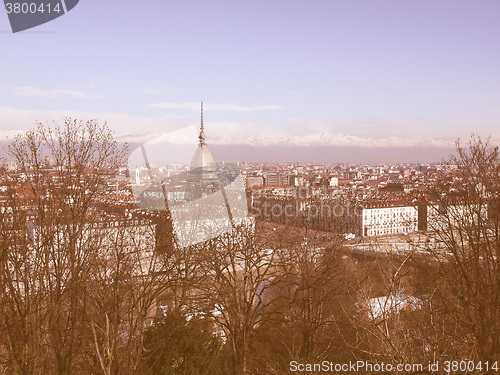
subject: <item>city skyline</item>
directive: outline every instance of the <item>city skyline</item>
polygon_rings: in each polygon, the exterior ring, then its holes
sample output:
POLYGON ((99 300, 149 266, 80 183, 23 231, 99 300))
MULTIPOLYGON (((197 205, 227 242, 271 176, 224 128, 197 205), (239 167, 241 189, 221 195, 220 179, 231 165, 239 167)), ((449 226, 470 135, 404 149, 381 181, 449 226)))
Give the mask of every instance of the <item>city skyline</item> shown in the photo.
POLYGON ((309 373, 498 373, 500 353, 500 124, 500 2, 460 0, 323 0, 187 1, 5 0, 5 11, 0 8, 0 223, 1 227, 0 290, 0 373, 47 374, 150 374, 167 373, 235 375, 309 373), (49 14, 61 6, 70 13, 49 14), (23 31, 19 30, 53 18, 49 22, 23 31))
POLYGON ((500 5, 492 0, 479 5, 462 1, 430 3, 393 1, 352 3, 319 1, 310 3, 276 1, 241 4, 220 1, 210 4, 201 2, 165 3, 122 1, 119 5, 87 0, 65 16, 31 30, 15 34, 10 33, 6 12, 0 12, 0 37, 5 51, 0 76, 0 139, 35 126, 35 121, 62 123, 63 116, 107 122, 119 141, 135 142, 180 128, 199 124, 199 100, 204 99, 207 138, 216 159, 260 161, 277 157, 276 161, 357 162, 439 161, 449 155, 457 138, 466 140, 473 131, 484 137, 491 135, 493 144, 498 144, 499 103, 500 27, 496 19, 500 5))

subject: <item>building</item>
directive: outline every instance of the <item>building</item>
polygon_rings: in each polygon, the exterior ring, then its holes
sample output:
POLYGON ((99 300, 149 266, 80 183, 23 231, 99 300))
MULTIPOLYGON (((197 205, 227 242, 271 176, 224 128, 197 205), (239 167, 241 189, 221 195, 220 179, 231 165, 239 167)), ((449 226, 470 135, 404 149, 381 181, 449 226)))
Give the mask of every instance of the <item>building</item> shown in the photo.
POLYGON ((265 185, 268 186, 277 186, 284 185, 288 182, 281 173, 273 172, 265 174, 265 185))
POLYGON ((135 184, 140 185, 141 183, 140 169, 136 167, 134 175, 134 179, 133 180, 135 184))
POLYGON ((370 203, 364 205, 361 217, 361 225, 363 236, 372 236, 394 234, 406 234, 412 232, 416 232, 418 229, 418 207, 403 205, 399 205, 369 204, 370 203))
POLYGON ((247 176, 246 179, 246 187, 249 188, 250 188, 254 186, 263 186, 264 184, 264 180, 263 176, 247 176))
POLYGON ((167 192, 176 191, 185 191, 181 199, 172 201, 167 199, 169 212, 172 220, 172 227, 179 246, 185 247, 197 244, 231 231, 237 226, 246 225, 253 227, 253 220, 248 217, 248 212, 245 189, 242 176, 238 167, 231 164, 215 163, 207 144, 204 130, 203 101, 201 107, 201 120, 198 146, 191 159, 189 171, 184 174, 178 175, 165 183, 167 192))

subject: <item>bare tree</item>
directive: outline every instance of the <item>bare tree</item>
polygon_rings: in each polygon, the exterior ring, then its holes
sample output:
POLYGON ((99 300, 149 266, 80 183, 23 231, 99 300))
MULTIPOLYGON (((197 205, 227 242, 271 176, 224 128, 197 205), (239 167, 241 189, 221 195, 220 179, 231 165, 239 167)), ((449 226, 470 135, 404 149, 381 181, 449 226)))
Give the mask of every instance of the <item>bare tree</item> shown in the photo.
POLYGON ((342 247, 339 241, 334 242, 325 247, 318 244, 307 232, 299 246, 291 246, 285 254, 286 260, 283 264, 287 267, 288 281, 288 305, 286 314, 291 323, 289 328, 297 334, 294 339, 289 341, 291 356, 308 362, 320 361, 332 356, 332 337, 337 335, 337 323, 343 319, 342 302, 342 296, 346 294, 345 273, 345 266, 342 260, 341 251, 342 247))
POLYGON ((100 125, 95 121, 81 122, 66 118, 63 126, 46 127, 39 123, 37 128, 17 137, 9 146, 9 154, 17 162, 18 170, 9 175, 10 182, 7 209, 1 224, 9 226, 3 249, 3 260, 2 307, 8 309, 6 316, 13 321, 4 321, 3 328, 13 340, 9 354, 11 367, 27 373, 72 373, 78 366, 78 355, 81 350, 80 340, 88 301, 87 292, 91 286, 91 277, 99 249, 99 238, 88 231, 93 218, 91 204, 102 183, 104 175, 115 172, 122 162, 125 152, 118 147, 106 125, 100 125))
POLYGON ((498 359, 500 352, 500 240, 499 224, 500 220, 500 166, 499 149, 491 144, 489 140, 484 140, 474 134, 465 146, 457 141, 457 154, 451 158, 448 164, 449 175, 441 177, 427 193, 431 200, 428 225, 441 247, 433 246, 429 249, 441 263, 442 276, 445 283, 441 297, 443 311, 454 324, 455 329, 449 333, 453 336, 457 344, 464 348, 463 355, 468 358, 491 362, 498 359))
POLYGON ((366 272, 358 269, 356 273, 363 272, 361 287, 359 291, 358 313, 353 316, 358 331, 356 343, 356 350, 362 358, 378 363, 387 363, 409 365, 424 362, 427 358, 421 354, 426 352, 427 339, 420 334, 419 328, 425 323, 425 317, 422 318, 423 301, 414 296, 414 286, 411 282, 411 264, 414 260, 415 255, 411 252, 403 256, 387 254, 382 254, 367 264, 371 269, 366 272))
POLYGON ((274 251, 258 246, 251 226, 237 226, 233 231, 208 242, 205 250, 205 282, 199 285, 205 304, 211 307, 215 322, 229 350, 231 361, 230 374, 249 374, 250 341, 262 319, 267 307, 272 301, 268 292, 275 281, 274 251))
POLYGON ((40 373, 49 366, 49 361, 43 356, 45 337, 41 329, 36 329, 44 326, 47 319, 47 313, 38 307, 44 303, 44 297, 37 276, 43 273, 44 267, 33 248, 33 233, 28 229, 29 217, 24 207, 24 194, 19 190, 20 178, 2 168, 1 174, 2 184, 4 191, 2 206, 0 213, 1 222, 0 293, 0 318, 2 367, 21 374, 40 373))
POLYGON ((348 347, 343 340, 343 336, 347 337, 352 329, 347 317, 352 311, 352 303, 348 290, 347 270, 340 238, 301 228, 263 224, 270 230, 259 234, 279 247, 275 249, 275 270, 274 281, 269 290, 272 302, 267 305, 253 342, 254 355, 259 362, 259 367, 251 369, 256 373, 269 374, 280 374, 289 371, 291 360, 308 363, 318 363, 324 360, 338 361, 352 358, 348 347))
POLYGON ((87 348, 86 355, 94 360, 89 367, 89 372, 108 374, 131 374, 136 372, 139 367, 142 356, 144 331, 156 314, 157 301, 165 290, 170 286, 172 279, 170 261, 166 254, 155 254, 155 227, 146 221, 142 222, 135 220, 122 220, 108 223, 106 227, 98 226, 98 235, 102 239, 91 278, 92 286, 89 291, 86 319, 87 340, 84 344, 87 348))

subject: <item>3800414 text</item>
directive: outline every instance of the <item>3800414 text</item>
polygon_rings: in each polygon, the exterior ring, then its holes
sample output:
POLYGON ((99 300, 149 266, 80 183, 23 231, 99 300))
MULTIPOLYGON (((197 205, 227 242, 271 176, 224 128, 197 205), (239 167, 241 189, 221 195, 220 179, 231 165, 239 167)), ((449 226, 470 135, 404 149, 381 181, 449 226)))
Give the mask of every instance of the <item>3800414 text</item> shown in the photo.
POLYGON ((46 13, 44 12, 51 13, 59 13, 64 11, 61 8, 59 3, 55 4, 55 6, 52 6, 51 3, 40 3, 42 4, 23 2, 17 2, 13 3, 4 3, 8 14, 14 13, 15 14, 25 14, 46 13))

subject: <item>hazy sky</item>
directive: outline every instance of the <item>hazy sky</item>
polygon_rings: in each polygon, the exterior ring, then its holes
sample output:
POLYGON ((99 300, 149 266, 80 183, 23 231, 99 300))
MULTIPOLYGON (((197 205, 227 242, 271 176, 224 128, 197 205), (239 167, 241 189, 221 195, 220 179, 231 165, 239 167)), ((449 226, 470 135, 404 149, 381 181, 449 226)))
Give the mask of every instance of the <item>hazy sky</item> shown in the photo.
POLYGON ((359 146, 364 148, 448 146, 459 137, 466 138, 474 131, 500 144, 500 1, 378 0, 325 0, 181 1, 81 0, 71 12, 49 23, 27 31, 12 34, 5 9, 0 9, 0 138, 33 126, 35 121, 61 121, 63 117, 92 118, 107 122, 121 139, 154 134, 199 122, 199 101, 204 99, 206 130, 209 143, 223 145, 285 146, 299 150, 319 146, 359 146))

